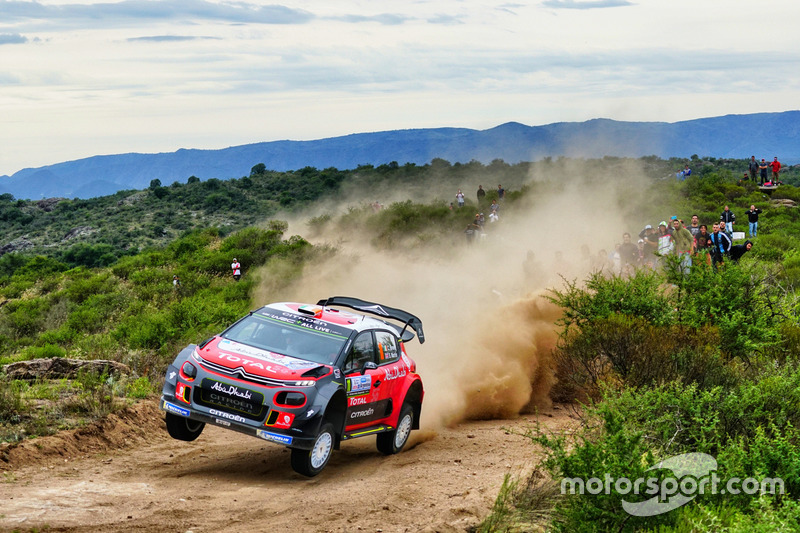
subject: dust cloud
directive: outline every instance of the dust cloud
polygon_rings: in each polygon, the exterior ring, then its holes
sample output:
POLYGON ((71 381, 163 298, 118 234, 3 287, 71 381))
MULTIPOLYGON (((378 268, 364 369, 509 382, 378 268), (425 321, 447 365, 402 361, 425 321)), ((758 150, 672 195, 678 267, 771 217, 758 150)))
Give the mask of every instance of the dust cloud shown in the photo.
MULTIPOLYGON (((258 304, 274 301, 312 302, 331 296, 351 296, 407 310, 422 319, 427 343, 408 342, 408 353, 416 362, 426 390, 421 428, 430 429, 456 424, 463 419, 502 418, 548 406, 554 378, 550 354, 558 336, 554 323, 561 312, 545 298, 548 288, 560 287, 564 279, 581 280, 592 270, 592 255, 612 248, 626 230, 636 235, 636 206, 643 202, 647 184, 634 165, 610 176, 598 176, 589 165, 570 161, 556 173, 530 174, 526 196, 512 206, 501 205, 499 222, 486 222, 485 234, 468 246, 464 233, 411 249, 384 250, 371 247, 369 231, 341 233, 334 229, 313 239, 314 244, 325 244, 337 250, 307 264, 299 279, 287 286, 274 282, 282 277, 280 262, 267 265, 259 274, 263 282, 255 297, 258 304)), ((292 220, 289 234, 308 234, 304 220, 292 220)), ((350 202, 321 208, 314 214, 345 212, 350 202)), ((458 185, 472 198, 478 182, 458 185)), ((490 177, 480 183, 493 183, 490 177)))

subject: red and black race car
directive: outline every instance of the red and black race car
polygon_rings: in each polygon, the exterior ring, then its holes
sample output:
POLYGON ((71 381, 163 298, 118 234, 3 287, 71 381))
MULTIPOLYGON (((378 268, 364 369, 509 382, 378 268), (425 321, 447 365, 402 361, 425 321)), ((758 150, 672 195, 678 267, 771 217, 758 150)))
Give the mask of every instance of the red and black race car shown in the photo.
POLYGON ((167 370, 160 405, 165 412, 168 432, 175 439, 193 441, 199 436, 207 423, 248 434, 291 448, 291 463, 294 470, 306 476, 315 476, 325 467, 333 450, 344 440, 377 434, 377 449, 384 454, 398 453, 405 445, 412 429, 418 429, 424 391, 415 363, 407 355, 405 345, 416 333, 421 344, 425 339, 420 319, 402 310, 350 297, 332 297, 312 305, 293 303, 274 303, 252 312, 218 335, 182 350, 167 370), (399 322, 400 326, 378 319, 337 309, 333 306, 349 308, 399 322))

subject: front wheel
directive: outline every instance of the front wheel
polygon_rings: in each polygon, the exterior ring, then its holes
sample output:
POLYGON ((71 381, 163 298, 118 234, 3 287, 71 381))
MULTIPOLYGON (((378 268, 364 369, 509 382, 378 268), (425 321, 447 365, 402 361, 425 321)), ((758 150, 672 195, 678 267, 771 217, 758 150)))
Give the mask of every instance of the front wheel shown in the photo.
POLYGON ((326 423, 322 425, 320 432, 315 441, 311 450, 305 450, 293 448, 291 451, 291 466, 296 472, 309 477, 314 477, 323 470, 330 458, 333 450, 335 440, 334 429, 332 423, 326 423))
POLYGON ((413 426, 414 416, 412 407, 408 404, 404 404, 401 410, 397 426, 393 431, 381 433, 377 435, 377 449, 382 453, 386 455, 392 455, 400 452, 407 442, 413 426))
POLYGON ((166 424, 169 435, 174 439, 186 441, 193 441, 199 437, 205 427, 205 423, 196 421, 169 413, 165 413, 166 417, 166 424))

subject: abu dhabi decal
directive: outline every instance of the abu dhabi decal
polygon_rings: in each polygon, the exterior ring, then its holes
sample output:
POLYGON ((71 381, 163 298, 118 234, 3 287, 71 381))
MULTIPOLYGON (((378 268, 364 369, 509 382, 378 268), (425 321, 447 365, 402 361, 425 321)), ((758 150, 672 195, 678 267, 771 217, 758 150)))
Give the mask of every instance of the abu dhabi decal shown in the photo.
POLYGON ((346 380, 346 392, 349 394, 353 394, 364 393, 370 390, 372 385, 372 376, 368 373, 363 375, 348 377, 346 380))
MULTIPOLYGON (((218 350, 230 352, 238 355, 247 356, 278 365, 291 369, 297 369, 318 366, 320 364, 283 355, 243 344, 227 339, 222 339, 217 343, 218 350)), ((260 363, 244 360, 244 364, 249 364, 267 370, 271 370, 260 365, 260 363)), ((235 357, 232 357, 227 354, 220 353, 220 357, 226 356, 229 361, 234 362, 235 357)))
POLYGON ((400 368, 396 366, 391 366, 388 368, 384 368, 384 380, 389 381, 397 379, 403 377, 407 375, 407 371, 404 367, 400 368))
POLYGON ((293 437, 274 433, 263 430, 257 430, 256 435, 261 438, 269 441, 279 443, 279 444, 290 445, 293 441, 293 437))
POLYGON ((191 414, 190 410, 181 407, 173 404, 166 401, 163 401, 162 405, 162 409, 168 412, 176 414, 188 418, 191 414))
POLYGON ((214 382, 214 385, 210 387, 211 390, 215 390, 229 395, 249 400, 252 398, 252 394, 250 390, 244 389, 240 389, 234 385, 230 384, 223 384, 219 382, 214 382))

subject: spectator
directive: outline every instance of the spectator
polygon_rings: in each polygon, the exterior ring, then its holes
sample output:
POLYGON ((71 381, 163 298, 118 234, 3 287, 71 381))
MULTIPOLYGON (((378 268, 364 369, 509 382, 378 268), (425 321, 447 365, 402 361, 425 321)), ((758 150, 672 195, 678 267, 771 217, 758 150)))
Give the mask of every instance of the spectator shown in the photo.
POLYGON ((749 235, 752 239, 757 236, 757 232, 759 215, 762 212, 761 209, 756 209, 754 205, 750 205, 750 210, 745 213, 748 217, 749 225, 749 235))
POLYGON ((497 189, 498 197, 498 201, 502 202, 504 198, 505 192, 504 187, 503 189, 502 185, 498 185, 498 191, 497 189))
POLYGON ((475 238, 480 232, 480 227, 477 222, 479 215, 476 214, 476 218, 471 221, 467 226, 465 230, 466 239, 468 244, 472 244, 475 238))
POLYGON ((531 250, 529 250, 525 259, 522 264, 525 277, 527 284, 533 284, 539 280, 542 272, 542 267, 535 258, 535 253, 531 250))
POLYGON ((497 200, 493 199, 491 204, 490 207, 490 212, 495 214, 499 216, 499 205, 497 202, 497 200))
POLYGON ((691 255, 694 251, 694 238, 690 231, 683 226, 680 220, 674 219, 673 224, 674 251, 681 259, 681 267, 686 274, 691 264, 691 255))
POLYGON ((699 262, 704 262, 709 265, 711 265, 711 258, 710 253, 712 250, 713 245, 711 241, 711 236, 708 232, 706 225, 700 225, 700 231, 697 236, 695 244, 696 256, 699 262))
POLYGON ((751 180, 754 184, 756 181, 756 175, 759 169, 759 164, 756 160, 754 154, 748 164, 748 168, 751 180))
POLYGON ((767 170, 768 166, 763 157, 759 166, 760 176, 760 185, 762 186, 768 181, 767 176, 767 170))
POLYGON ((621 272, 631 272, 637 264, 638 262, 639 253, 637 245, 632 242, 630 233, 626 232, 623 235, 623 242, 620 247, 619 252, 621 263, 621 272))
POLYGON ((731 254, 731 259, 734 263, 738 263, 739 261, 746 252, 749 252, 753 245, 752 241, 744 241, 744 244, 735 244, 731 247, 730 256, 731 254))
POLYGON ((655 261, 658 247, 658 235, 653 227, 649 224, 645 226, 643 238, 644 242, 644 264, 646 265, 653 266, 655 261))
POLYGON ((725 255, 729 252, 731 245, 731 241, 727 234, 721 231, 720 228, 721 223, 713 225, 713 231, 710 237, 711 245, 712 243, 711 254, 712 265, 715 271, 717 270, 717 263, 723 263, 725 255))
POLYGON ((772 181, 773 185, 778 185, 779 177, 779 173, 781 169, 781 164, 778 160, 777 155, 773 161, 770 165, 772 169, 772 181))
POLYGON ((733 226, 735 222, 735 215, 729 210, 729 206, 726 205, 720 217, 720 222, 723 223, 725 232, 730 236, 733 231, 733 226))
POLYGON ((660 256, 664 256, 673 254, 674 248, 674 241, 672 236, 667 229, 667 224, 665 221, 661 221, 659 225, 657 254, 660 256))
POLYGON ((637 252, 638 256, 636 266, 644 266, 646 263, 646 253, 644 247, 645 243, 644 239, 638 239, 637 244, 637 252))
POLYGON ((457 203, 459 208, 464 207, 465 201, 465 197, 461 189, 458 189, 456 196, 457 203))
POLYGON ((232 271, 234 279, 238 282, 241 276, 241 266, 237 259, 235 258, 234 257, 231 266, 232 271))
POLYGON ((695 239, 700 232, 699 218, 697 214, 693 215, 692 214, 690 226, 687 228, 695 239))
POLYGON ((482 185, 479 185, 477 192, 477 201, 479 205, 480 206, 484 199, 486 195, 485 191, 482 187, 482 185))
POLYGON ((748 251, 752 248, 752 242, 748 239, 745 243, 737 245, 733 245, 730 250, 730 257, 733 262, 737 263, 740 258, 748 251))
POLYGON ((174 275, 173 278, 173 287, 175 290, 179 290, 181 286, 181 284, 178 275, 174 275))

